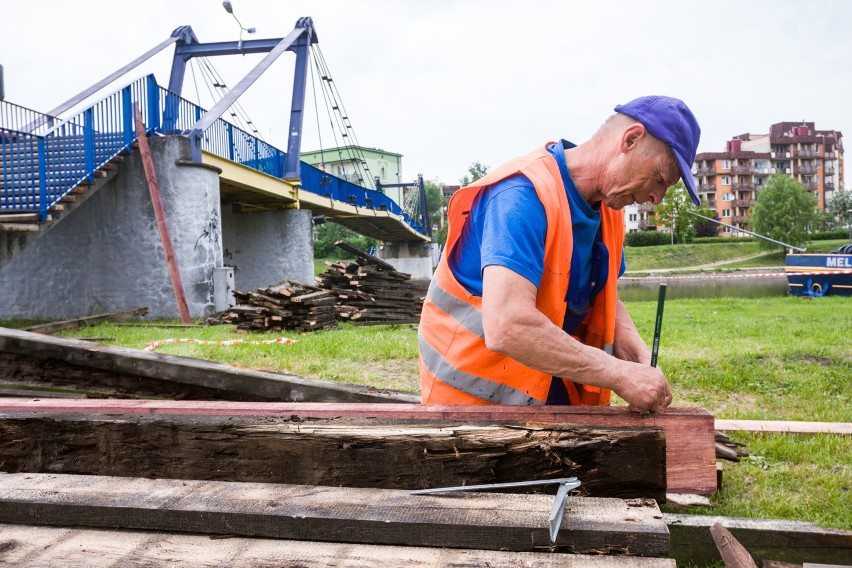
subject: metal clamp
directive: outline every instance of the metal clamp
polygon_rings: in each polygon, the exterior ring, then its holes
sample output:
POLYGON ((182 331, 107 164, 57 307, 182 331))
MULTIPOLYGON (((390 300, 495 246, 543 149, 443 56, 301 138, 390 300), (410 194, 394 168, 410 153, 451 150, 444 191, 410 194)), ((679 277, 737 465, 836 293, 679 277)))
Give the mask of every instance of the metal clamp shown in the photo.
POLYGON ((551 542, 555 544, 559 529, 560 529, 566 507, 568 492, 578 487, 582 484, 576 477, 547 480, 541 480, 475 485, 458 486, 417 490, 411 492, 412 495, 419 495, 463 491, 482 491, 498 489, 537 486, 555 484, 559 485, 548 519, 548 525, 551 542))

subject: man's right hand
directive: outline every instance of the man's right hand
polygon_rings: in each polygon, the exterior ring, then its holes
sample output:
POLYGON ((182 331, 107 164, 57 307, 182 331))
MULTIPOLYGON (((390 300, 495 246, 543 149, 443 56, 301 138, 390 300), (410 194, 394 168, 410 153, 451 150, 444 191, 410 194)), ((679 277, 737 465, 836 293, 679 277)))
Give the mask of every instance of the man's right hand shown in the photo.
POLYGON ((630 410, 637 412, 655 411, 661 408, 668 407, 672 400, 672 394, 668 381, 660 369, 646 365, 629 362, 622 362, 625 368, 619 387, 614 389, 616 393, 628 403, 630 410))

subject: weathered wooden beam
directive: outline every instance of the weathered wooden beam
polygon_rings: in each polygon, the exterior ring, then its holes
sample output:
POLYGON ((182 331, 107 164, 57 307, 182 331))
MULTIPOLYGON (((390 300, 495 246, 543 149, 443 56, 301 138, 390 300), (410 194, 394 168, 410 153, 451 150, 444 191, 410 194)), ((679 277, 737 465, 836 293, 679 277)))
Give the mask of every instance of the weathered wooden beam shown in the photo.
POLYGON ((667 491, 674 493, 712 494, 716 489, 716 468, 714 442, 713 416, 705 410, 688 408, 670 408, 645 418, 622 407, 556 407, 476 405, 361 404, 299 403, 252 403, 205 401, 128 401, 124 400, 36 401, 21 399, 0 399, 0 410, 18 412, 77 412, 89 415, 106 414, 167 414, 249 416, 277 416, 306 418, 338 418, 434 420, 466 423, 473 422, 518 422, 528 424, 559 424, 567 426, 622 427, 660 427, 666 435, 667 491))
POLYGON ((664 518, 670 530, 672 541, 671 556, 681 564, 691 563, 700 566, 719 562, 719 555, 710 533, 710 528, 717 523, 724 525, 749 552, 755 559, 770 559, 790 563, 819 562, 828 564, 847 563, 852 556, 852 531, 820 528, 811 523, 794 521, 679 514, 665 514, 664 518))
POLYGON ((0 327, 0 377, 22 384, 46 383, 55 386, 89 387, 95 390, 116 390, 124 396, 194 396, 220 399, 337 402, 413 402, 420 399, 414 395, 334 382, 248 369, 196 359, 161 354, 70 339, 49 336, 0 327), (140 394, 133 394, 137 388, 140 394))
POLYGON ((583 495, 635 498, 641 497, 665 500, 665 440, 660 428, 611 428, 550 425, 443 423, 436 421, 369 421, 346 419, 306 419, 283 417, 259 417, 160 415, 85 416, 80 414, 0 412, 0 472, 58 473, 278 483, 397 489, 414 489, 572 477, 581 479, 583 495))
POLYGON ((149 311, 147 307, 95 315, 31 326, 24 329, 24 331, 49 335, 65 330, 76 329, 85 326, 105 321, 119 321, 133 317, 139 317, 147 315, 149 311))
POLYGON ((623 556, 587 555, 538 552, 516 552, 371 545, 251 538, 212 538, 206 535, 132 531, 42 527, 27 525, 0 524, 0 564, 28 568, 51 566, 85 566, 89 568, 112 568, 128 564, 153 568, 172 568, 176 565, 190 565, 194 568, 247 568, 293 566, 305 568, 326 568, 330 566, 369 568, 384 568, 390 566, 405 566, 409 568, 518 568, 522 567, 551 568, 675 568, 675 561, 670 559, 623 556))
POLYGON ((719 553, 722 558, 726 568, 756 568, 758 567, 749 553, 723 525, 716 523, 710 528, 710 532, 719 553))
POLYGON ((547 522, 553 499, 551 495, 464 493, 440 495, 415 495, 398 490, 325 487, 294 485, 38 474, 0 474, 0 523, 101 528, 105 527, 354 543, 522 551, 552 550, 582 553, 605 553, 658 557, 668 555, 669 534, 654 500, 625 501, 618 499, 570 497, 556 543, 551 545, 547 522))

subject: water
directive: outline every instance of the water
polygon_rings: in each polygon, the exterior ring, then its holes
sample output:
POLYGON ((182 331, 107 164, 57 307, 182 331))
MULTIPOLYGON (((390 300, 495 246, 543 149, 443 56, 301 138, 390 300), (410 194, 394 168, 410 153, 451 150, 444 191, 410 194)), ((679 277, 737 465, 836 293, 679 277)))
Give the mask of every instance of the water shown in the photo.
POLYGON ((619 281, 619 297, 624 301, 653 301, 657 299, 660 283, 667 283, 666 299, 692 299, 730 297, 738 297, 749 298, 786 296, 788 288, 787 280, 783 273, 772 273, 758 272, 753 273, 719 274, 713 273, 689 275, 661 275, 641 278, 622 277, 619 281))

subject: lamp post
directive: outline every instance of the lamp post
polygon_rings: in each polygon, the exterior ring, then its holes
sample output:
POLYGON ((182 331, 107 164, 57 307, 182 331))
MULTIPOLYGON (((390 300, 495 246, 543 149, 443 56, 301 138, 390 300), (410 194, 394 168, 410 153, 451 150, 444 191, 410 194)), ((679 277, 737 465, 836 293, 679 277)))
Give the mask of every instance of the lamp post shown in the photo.
POLYGON ((253 34, 256 32, 256 28, 253 27, 247 28, 242 25, 240 21, 234 13, 232 3, 228 0, 223 0, 223 6, 226 11, 234 17, 240 27, 240 34, 238 42, 238 50, 242 50, 242 32, 245 31, 249 34, 253 34))

